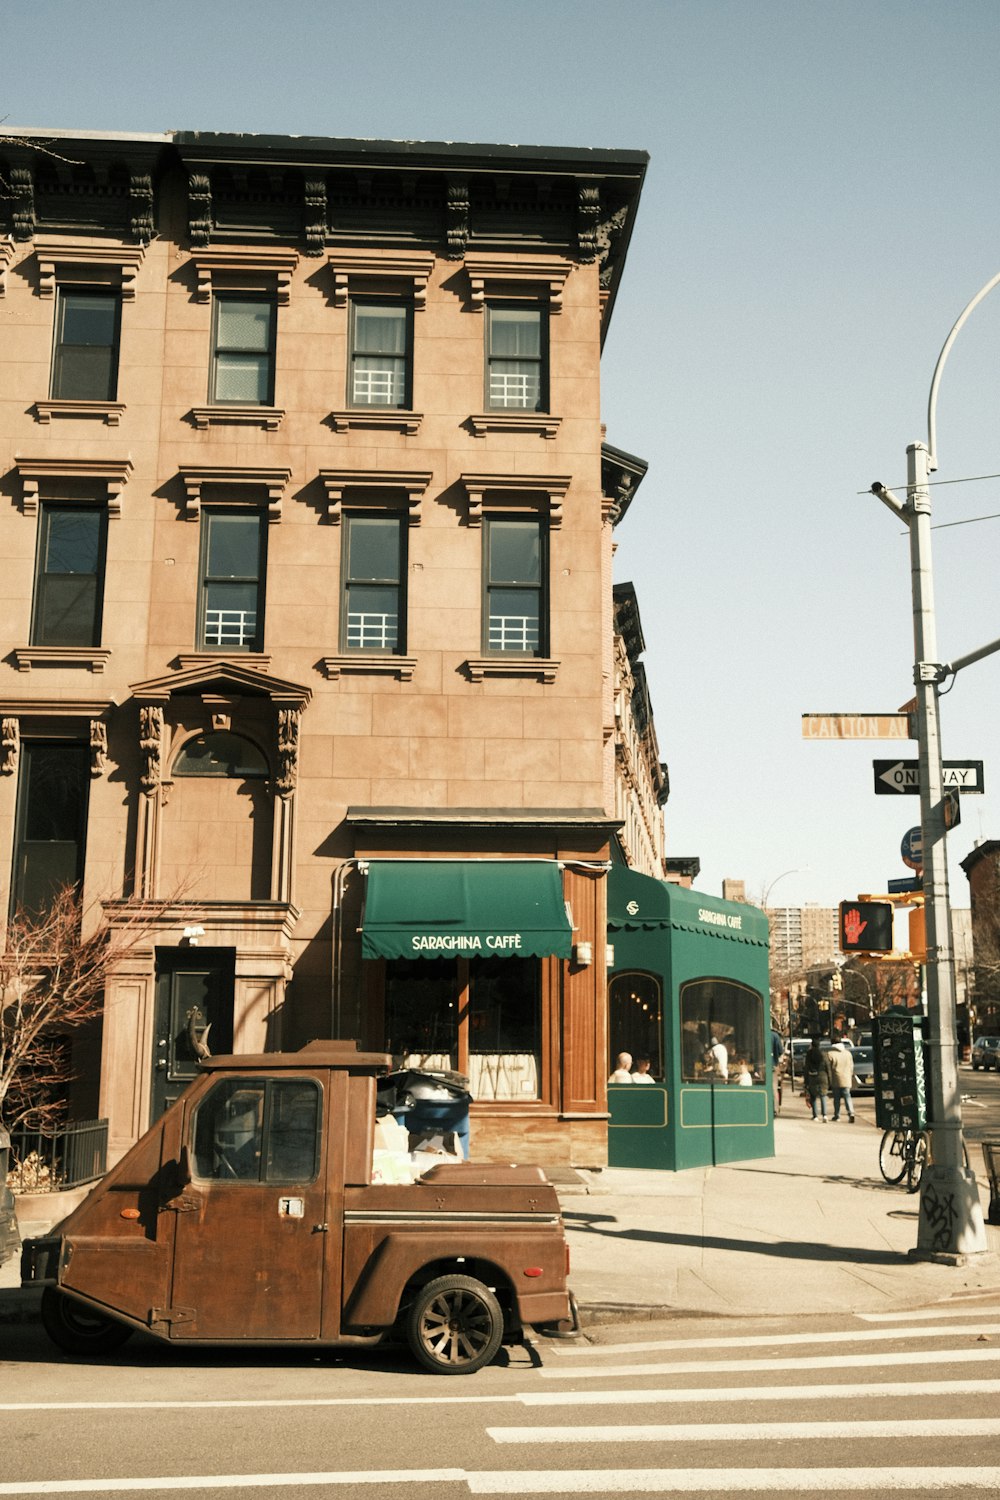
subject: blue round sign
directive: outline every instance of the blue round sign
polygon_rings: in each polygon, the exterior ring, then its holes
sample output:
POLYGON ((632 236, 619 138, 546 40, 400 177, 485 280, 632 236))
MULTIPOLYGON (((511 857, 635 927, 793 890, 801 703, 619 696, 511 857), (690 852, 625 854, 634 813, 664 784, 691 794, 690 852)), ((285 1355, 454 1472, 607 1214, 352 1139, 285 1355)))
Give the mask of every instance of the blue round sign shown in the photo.
POLYGON ((922 854, 922 829, 918 826, 908 830, 901 843, 900 851, 903 862, 910 868, 917 870, 921 870, 923 865, 922 854))

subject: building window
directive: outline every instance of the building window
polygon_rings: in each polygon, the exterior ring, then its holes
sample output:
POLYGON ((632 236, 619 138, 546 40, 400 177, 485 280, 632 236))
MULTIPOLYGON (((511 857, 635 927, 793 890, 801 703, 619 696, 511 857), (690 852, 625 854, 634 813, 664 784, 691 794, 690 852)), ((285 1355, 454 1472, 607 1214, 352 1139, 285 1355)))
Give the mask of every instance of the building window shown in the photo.
POLYGON ((546 325, 541 308, 521 305, 491 305, 487 309, 487 378, 486 403, 491 410, 544 411, 548 405, 547 374, 546 325))
POLYGON ((31 634, 32 646, 96 646, 100 644, 102 603, 107 521, 107 508, 43 503, 40 513, 31 634))
POLYGON ((412 405, 410 372, 412 343, 412 309, 404 304, 351 299, 349 403, 354 406, 370 406, 386 408, 408 408, 412 405))
POLYGON ((233 651, 257 651, 262 649, 263 633, 265 530, 259 511, 205 508, 202 512, 202 556, 198 644, 203 648, 233 651))
POLYGON ((253 744, 241 736, 228 731, 216 731, 199 734, 187 742, 174 760, 172 771, 173 776, 212 777, 242 779, 267 778, 270 769, 261 751, 253 744))
POLYGON ((67 290, 60 288, 58 293, 50 395, 54 399, 75 399, 101 401, 115 401, 117 393, 120 296, 112 292, 93 290, 67 290))
POLYGON ((276 311, 273 299, 266 297, 253 297, 219 294, 215 296, 212 353, 212 364, 209 399, 216 403, 239 403, 255 405, 269 405, 273 402, 276 311))
POLYGON ((82 878, 90 772, 90 751, 87 745, 68 742, 38 742, 24 742, 21 752, 13 868, 11 886, 11 910, 36 918, 44 915, 55 895, 64 888, 75 886, 82 878))
POLYGON ((609 1055, 612 1059, 622 1052, 628 1052, 636 1061, 644 1057, 650 1059, 652 1076, 658 1081, 662 1076, 662 992, 660 978, 649 973, 630 971, 614 975, 609 982, 609 1055))
POLYGON ((405 528, 399 517, 348 515, 345 520, 341 639, 341 649, 345 651, 398 653, 405 650, 403 622, 405 618, 404 567, 405 528))
POLYGON ((485 651, 489 654, 545 655, 546 648, 546 538, 543 523, 535 520, 490 519, 484 523, 485 651))
POLYGON ((461 1070, 469 1076, 472 1095, 477 1100, 536 1100, 540 1095, 541 1057, 540 962, 536 959, 507 957, 461 959, 398 959, 387 961, 385 987, 385 1047, 402 1067, 461 1070))
POLYGON ((683 1081, 735 1084, 748 1076, 754 1083, 765 1080, 765 1051, 762 995, 756 991, 730 980, 705 977, 682 984, 679 1000, 681 1031, 681 1067, 683 1081))

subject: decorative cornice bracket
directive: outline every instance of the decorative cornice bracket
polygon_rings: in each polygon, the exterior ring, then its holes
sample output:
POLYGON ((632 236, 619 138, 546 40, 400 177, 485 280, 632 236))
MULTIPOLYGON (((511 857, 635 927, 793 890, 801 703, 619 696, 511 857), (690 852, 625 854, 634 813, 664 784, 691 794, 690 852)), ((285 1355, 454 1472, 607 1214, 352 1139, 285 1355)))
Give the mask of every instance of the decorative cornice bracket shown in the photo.
POLYGON ((384 503, 386 498, 401 491, 405 494, 408 507, 408 525, 413 526, 419 525, 421 520, 421 500, 433 476, 428 472, 416 472, 364 470, 320 470, 319 475, 327 494, 327 518, 337 526, 341 519, 344 493, 350 490, 359 490, 364 493, 366 505, 384 503))

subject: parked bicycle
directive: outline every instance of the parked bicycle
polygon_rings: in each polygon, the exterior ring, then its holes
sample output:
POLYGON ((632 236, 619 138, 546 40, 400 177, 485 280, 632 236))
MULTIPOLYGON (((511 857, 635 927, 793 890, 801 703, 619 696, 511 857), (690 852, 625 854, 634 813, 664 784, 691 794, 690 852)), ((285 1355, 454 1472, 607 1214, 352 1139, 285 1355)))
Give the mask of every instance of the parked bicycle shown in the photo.
POLYGON ((894 1185, 905 1183, 907 1190, 912 1193, 918 1191, 929 1152, 929 1138, 927 1133, 907 1129, 885 1130, 881 1140, 879 1152, 879 1163, 881 1174, 887 1183, 894 1185))

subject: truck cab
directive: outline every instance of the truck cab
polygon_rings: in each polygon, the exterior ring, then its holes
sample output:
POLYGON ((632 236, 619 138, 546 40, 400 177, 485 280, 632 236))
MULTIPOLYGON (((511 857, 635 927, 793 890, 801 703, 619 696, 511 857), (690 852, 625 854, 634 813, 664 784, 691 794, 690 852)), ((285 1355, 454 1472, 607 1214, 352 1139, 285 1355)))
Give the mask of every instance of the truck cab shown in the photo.
POLYGON ((572 1315, 566 1283, 568 1253, 556 1193, 539 1168, 456 1161, 433 1166, 413 1182, 372 1182, 378 1081, 391 1069, 388 1056, 359 1052, 355 1043, 321 1040, 293 1053, 204 1058, 198 1077, 52 1234, 24 1242, 21 1284, 44 1287, 41 1317, 53 1341, 70 1354, 108 1353, 138 1329, 177 1344, 329 1345, 370 1340, 394 1331, 406 1341, 419 1363, 437 1373, 469 1373, 492 1361, 501 1343, 519 1340, 526 1324, 567 1326, 572 1315))

